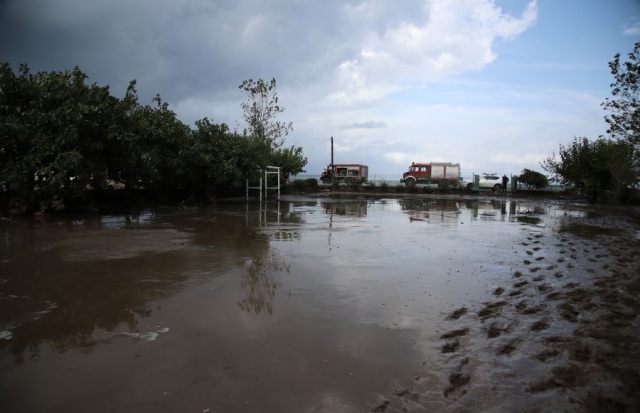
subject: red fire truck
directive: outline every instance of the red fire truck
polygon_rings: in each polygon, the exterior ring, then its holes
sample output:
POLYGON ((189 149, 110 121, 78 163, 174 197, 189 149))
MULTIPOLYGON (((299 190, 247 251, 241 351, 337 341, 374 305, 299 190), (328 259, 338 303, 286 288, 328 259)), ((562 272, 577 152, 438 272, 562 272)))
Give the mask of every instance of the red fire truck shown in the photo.
POLYGON ((439 188, 447 188, 452 187, 457 188, 460 184, 460 163, 441 162, 421 163, 412 162, 407 172, 403 173, 402 182, 408 187, 412 187, 416 185, 428 185, 437 184, 439 188))
POLYGON ((335 164, 333 165, 329 164, 322 173, 320 179, 322 183, 327 184, 344 182, 347 183, 365 183, 368 178, 368 166, 360 164, 335 164))

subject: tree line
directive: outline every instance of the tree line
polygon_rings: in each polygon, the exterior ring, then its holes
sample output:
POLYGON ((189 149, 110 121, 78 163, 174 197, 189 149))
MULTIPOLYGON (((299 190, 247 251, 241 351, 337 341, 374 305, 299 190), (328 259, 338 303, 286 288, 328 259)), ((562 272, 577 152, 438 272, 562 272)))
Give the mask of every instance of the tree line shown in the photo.
POLYGON ((571 185, 593 201, 601 201, 618 200, 626 195, 629 201, 640 183, 640 42, 638 42, 623 62, 619 52, 608 65, 615 81, 611 84, 611 97, 607 98, 601 105, 607 113, 605 119, 608 125, 606 135, 593 139, 586 137, 574 137, 570 143, 559 147, 559 151, 541 162, 543 169, 566 184, 571 185))
MULTIPOLYGON (((196 121, 193 127, 182 123, 158 94, 149 106, 139 103, 135 80, 130 82, 123 99, 112 96, 108 86, 87 83, 88 76, 77 67, 72 70, 31 73, 27 64, 21 64, 16 73, 8 63, 0 65, 0 207, 4 212, 25 213, 50 209, 60 209, 73 205, 90 205, 117 200, 121 205, 139 201, 169 203, 197 201, 243 193, 246 179, 256 179, 265 166, 279 166, 284 177, 302 172, 307 163, 300 146, 285 147, 285 138, 292 130, 292 124, 276 120, 284 110, 278 100, 275 78, 269 81, 247 79, 238 86, 248 99, 241 105, 246 128, 239 132, 205 118, 196 121)), ((640 41, 622 62, 619 52, 608 65, 613 76, 612 95, 601 104, 606 111, 607 135, 596 138, 576 137, 540 163, 552 178, 572 187, 594 201, 618 199, 625 193, 632 193, 640 182, 640 41)), ((518 180, 531 187, 547 186, 546 176, 534 171, 524 170, 518 180)))
POLYGON ((255 179, 266 166, 279 166, 284 176, 301 172, 308 162, 300 147, 284 145, 284 138, 292 129, 292 125, 277 121, 276 117, 285 110, 278 103, 276 81, 246 80, 239 87, 248 99, 242 106, 247 127, 241 132, 233 131, 225 124, 217 124, 206 118, 196 121, 194 128, 184 124, 157 94, 151 105, 141 105, 136 90, 136 81, 131 81, 123 98, 112 97, 108 86, 87 83, 87 75, 76 66, 73 70, 32 73, 27 64, 21 64, 16 73, 8 63, 0 65, 0 206, 4 212, 25 213, 49 209, 59 209, 73 205, 91 205, 115 199, 120 203, 197 201, 240 193, 244 190, 246 179, 255 179))

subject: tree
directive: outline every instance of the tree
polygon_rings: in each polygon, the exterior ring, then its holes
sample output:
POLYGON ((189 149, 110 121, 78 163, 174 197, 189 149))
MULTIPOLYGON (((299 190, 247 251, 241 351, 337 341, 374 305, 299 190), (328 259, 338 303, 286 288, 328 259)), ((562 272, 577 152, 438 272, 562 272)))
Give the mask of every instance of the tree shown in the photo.
POLYGON ((529 189, 534 188, 539 189, 543 189, 549 185, 548 178, 543 174, 539 172, 530 170, 525 168, 519 177, 517 177, 518 182, 525 184, 529 189))
POLYGON ((633 147, 633 160, 634 184, 640 183, 640 42, 636 42, 625 63, 620 61, 620 53, 616 54, 613 61, 609 62, 609 67, 615 80, 611 85, 612 98, 606 98, 602 105, 610 114, 604 118, 609 126, 607 132, 612 138, 627 142, 633 147))
POLYGON ((200 198, 227 193, 232 189, 244 187, 246 177, 241 172, 255 167, 255 163, 251 160, 249 147, 250 141, 240 134, 230 132, 227 124, 214 124, 207 118, 196 121, 196 127, 192 134, 192 146, 189 150, 190 166, 190 178, 194 194, 200 198))
POLYGON ((308 162, 307 158, 303 156, 302 149, 301 147, 296 147, 292 145, 290 148, 281 148, 276 150, 273 156, 273 165, 281 168, 281 173, 285 181, 291 175, 295 175, 302 172, 305 172, 304 168, 308 162))
POLYGON ((86 188, 105 179, 105 158, 103 150, 103 142, 113 122, 110 116, 117 100, 109 95, 108 87, 84 84, 87 77, 77 66, 72 71, 31 73, 27 65, 20 65, 18 74, 14 73, 8 64, 3 64, 0 73, 0 171, 3 178, 17 195, 15 206, 26 211, 54 204, 58 207, 63 206, 63 201, 86 196, 86 188))
POLYGON ((621 63, 620 58, 620 53, 616 54, 613 61, 609 62, 611 73, 615 77, 615 82, 611 84, 612 92, 611 90, 612 97, 605 99, 601 106, 612 113, 605 118, 610 128, 606 131, 614 138, 630 141, 636 145, 640 144, 640 42, 635 44, 633 51, 628 54, 629 61, 621 63))
POLYGON ((560 145, 558 156, 554 154, 542 162, 542 167, 548 172, 560 178, 563 184, 569 184, 574 186, 593 201, 605 198, 610 198, 614 195, 618 194, 634 181, 633 165, 633 148, 626 142, 602 138, 592 141, 584 138, 576 138, 567 146, 560 145))
POLYGON ((267 83, 261 79, 256 81, 249 79, 242 82, 239 88, 246 93, 248 100, 241 105, 244 112, 243 117, 248 126, 244 134, 254 141, 251 145, 256 162, 256 168, 263 168, 271 163, 273 152, 282 146, 284 141, 283 137, 289 134, 293 129, 292 122, 286 123, 274 120, 280 113, 284 112, 284 108, 279 105, 276 90, 276 80, 274 79, 267 83))

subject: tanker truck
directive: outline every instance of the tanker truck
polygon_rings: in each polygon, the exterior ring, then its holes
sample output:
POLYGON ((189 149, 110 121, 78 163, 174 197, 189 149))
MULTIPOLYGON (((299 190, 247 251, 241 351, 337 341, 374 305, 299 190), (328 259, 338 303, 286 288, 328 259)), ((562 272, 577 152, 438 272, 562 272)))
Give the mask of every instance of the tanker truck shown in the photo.
POLYGON ((410 187, 417 185, 424 185, 437 184, 439 188, 457 188, 460 184, 460 163, 442 162, 420 163, 412 162, 407 172, 404 173, 400 182, 405 184, 405 186, 410 187))
POLYGON ((329 164, 324 170, 321 175, 320 180, 323 184, 339 183, 343 182, 348 184, 365 183, 368 178, 368 166, 360 164, 329 164))

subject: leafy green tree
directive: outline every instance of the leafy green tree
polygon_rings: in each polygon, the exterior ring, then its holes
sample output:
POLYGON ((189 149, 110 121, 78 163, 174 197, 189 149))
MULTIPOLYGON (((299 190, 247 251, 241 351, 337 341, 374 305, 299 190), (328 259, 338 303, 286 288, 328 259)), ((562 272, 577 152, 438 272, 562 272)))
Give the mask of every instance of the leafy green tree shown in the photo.
POLYGON ((273 79, 268 83, 261 79, 255 80, 249 79, 242 82, 239 88, 247 95, 248 101, 242 103, 243 117, 248 127, 245 131, 245 135, 253 141, 250 146, 256 163, 255 167, 261 169, 273 163, 272 154, 283 145, 285 136, 293 130, 292 122, 286 123, 275 120, 278 115, 285 111, 279 104, 276 88, 276 80, 273 79))
POLYGON ((539 172, 530 170, 526 168, 524 168, 520 176, 517 177, 518 182, 525 184, 529 189, 533 188, 537 189, 541 189, 546 188, 549 184, 548 178, 543 174, 539 172))
POLYGON ((194 193, 199 198, 226 194, 230 192, 245 187, 245 175, 240 171, 255 169, 255 165, 250 155, 251 151, 249 147, 251 141, 239 134, 230 132, 227 124, 214 124, 207 118, 196 121, 196 127, 192 133, 193 137, 192 146, 189 150, 190 166, 190 175, 194 193))
POLYGON ((634 179, 633 162, 633 148, 626 142, 602 138, 592 141, 584 138, 575 138, 568 146, 560 145, 558 156, 554 154, 542 162, 542 167, 548 172, 560 178, 563 183, 572 185, 593 201, 611 198, 632 183, 634 179))
POLYGON ((610 114, 604 118, 609 126, 607 133, 613 138, 628 142, 633 148, 633 168, 635 177, 634 184, 640 182, 640 42, 636 42, 632 51, 628 55, 628 60, 622 63, 620 53, 615 55, 614 60, 608 64, 615 81, 611 86, 611 98, 606 98, 602 105, 610 114))
POLYGON ((145 188, 158 196, 158 200, 167 201, 180 196, 184 196, 187 183, 186 165, 189 161, 184 150, 189 145, 190 129, 178 119, 175 113, 168 108, 168 104, 162 101, 158 94, 154 99, 156 106, 141 106, 134 112, 134 127, 133 131, 137 145, 136 151, 137 155, 136 164, 138 171, 138 182, 145 188))
POLYGON ((246 178, 255 177, 268 165, 280 166, 285 174, 302 172, 307 160, 299 147, 282 148, 285 136, 292 130, 292 125, 274 120, 284 109, 278 105, 275 79, 270 82, 247 80, 240 85, 250 99, 243 106, 248 127, 243 134, 230 132, 227 126, 214 124, 206 118, 197 122, 194 130, 183 124, 158 94, 151 105, 140 105, 135 80, 130 83, 122 100, 110 95, 109 88, 86 83, 87 76, 77 67, 70 71, 31 73, 27 65, 21 65, 16 73, 7 63, 0 65, 0 200, 2 207, 27 212, 71 202, 91 203, 105 196, 114 196, 113 188, 120 188, 117 197, 125 200, 139 198, 163 202, 204 199, 212 195, 223 195, 244 187, 246 178))
POLYGON ((104 180, 105 173, 102 141, 108 133, 111 122, 110 114, 117 101, 109 95, 108 87, 84 84, 87 76, 76 67, 72 71, 31 73, 27 65, 20 65, 18 74, 14 73, 8 64, 3 64, 0 73, 0 136, 2 137, 0 163, 3 178, 11 188, 15 188, 21 209, 29 210, 53 204, 60 207, 64 201, 84 197, 87 187, 104 180))
POLYGON ((605 118, 609 126, 607 133, 616 138, 629 141, 637 145, 640 144, 640 42, 635 43, 634 50, 628 54, 628 61, 621 62, 619 53, 615 55, 614 60, 609 63, 610 70, 615 80, 611 85, 611 91, 612 97, 606 99, 601 105, 611 113, 605 118))
POLYGON ((281 168, 281 174, 286 181, 290 175, 295 175, 302 172, 305 172, 304 168, 308 162, 307 158, 302 154, 302 148, 293 145, 288 148, 280 148, 275 151, 273 155, 273 165, 281 168))

